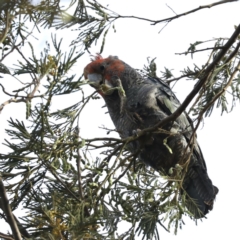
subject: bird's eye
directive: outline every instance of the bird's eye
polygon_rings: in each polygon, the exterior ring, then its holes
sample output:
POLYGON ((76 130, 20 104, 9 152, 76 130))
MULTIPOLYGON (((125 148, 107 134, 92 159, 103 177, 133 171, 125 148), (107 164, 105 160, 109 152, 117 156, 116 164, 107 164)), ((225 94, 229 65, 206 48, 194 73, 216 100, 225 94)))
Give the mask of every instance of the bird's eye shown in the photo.
POLYGON ((101 64, 100 69, 102 72, 105 68, 105 66, 103 65, 102 66, 101 64))

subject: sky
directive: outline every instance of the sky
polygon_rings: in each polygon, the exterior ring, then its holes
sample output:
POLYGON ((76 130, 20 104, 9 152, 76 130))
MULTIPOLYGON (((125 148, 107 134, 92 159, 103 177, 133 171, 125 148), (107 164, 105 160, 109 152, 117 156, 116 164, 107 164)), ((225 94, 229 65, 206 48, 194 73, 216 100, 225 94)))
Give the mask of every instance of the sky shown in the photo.
MULTIPOLYGON (((178 55, 174 53, 185 52, 191 43, 207 40, 219 37, 230 37, 234 30, 234 26, 240 23, 239 19, 240 2, 234 2, 199 11, 171 22, 163 29, 164 23, 153 26, 147 22, 131 19, 118 20, 115 24, 116 32, 110 31, 107 37, 103 56, 115 55, 133 67, 140 69, 147 63, 146 57, 155 58, 159 72, 165 67, 172 69, 175 76, 180 76, 179 71, 185 67, 192 66, 194 62, 200 65, 205 63, 209 53, 205 52, 196 54, 193 59, 188 55, 178 55)), ((231 112, 222 116, 218 109, 210 117, 205 119, 198 131, 198 140, 206 161, 209 175, 213 182, 219 189, 219 193, 215 202, 213 211, 208 214, 206 219, 196 224, 185 217, 185 224, 175 237, 174 232, 168 233, 162 228, 158 229, 162 239, 175 240, 226 239, 240 239, 239 226, 239 217, 240 213, 238 192, 239 180, 238 174, 240 167, 239 158, 240 108, 238 103, 235 109, 231 112)), ((209 0, 170 0, 166 1, 158 0, 143 0, 119 1, 101 0, 101 4, 108 4, 109 8, 123 15, 133 15, 157 20, 173 16, 175 11, 178 15, 202 5, 213 3, 209 0)), ((105 131, 98 129, 102 124, 113 127, 110 117, 105 114, 106 110, 101 108, 103 101, 99 100, 90 103, 83 113, 80 119, 81 133, 82 137, 91 137, 102 136, 105 131)), ((0 116, 1 125, 0 130, 0 143, 2 143, 5 136, 4 131, 7 125, 6 121, 10 116, 25 120, 25 104, 18 104, 18 109, 14 103, 6 106, 0 116)), ((66 48, 75 36, 77 32, 61 32, 50 29, 37 35, 38 40, 35 44, 34 48, 42 50, 46 41, 50 39, 52 31, 63 36, 63 43, 66 48)), ((190 82, 179 82, 173 90, 182 102, 193 86, 190 82)), ((79 77, 82 73, 82 69, 91 61, 88 52, 78 62, 74 70, 79 77)), ((61 108, 76 102, 77 94, 66 102, 61 102, 61 108)), ((91 48, 92 55, 99 52, 100 46, 99 44, 91 48)), ((60 101, 56 100, 51 107, 58 109, 60 101)), ((8 98, 1 93, 0 98, 0 104, 8 98)), ((86 92, 93 92, 92 88, 86 85, 86 92)), ((8 228, 0 227, 1 232, 8 228)), ((8 89, 13 88, 9 84, 8 89)))

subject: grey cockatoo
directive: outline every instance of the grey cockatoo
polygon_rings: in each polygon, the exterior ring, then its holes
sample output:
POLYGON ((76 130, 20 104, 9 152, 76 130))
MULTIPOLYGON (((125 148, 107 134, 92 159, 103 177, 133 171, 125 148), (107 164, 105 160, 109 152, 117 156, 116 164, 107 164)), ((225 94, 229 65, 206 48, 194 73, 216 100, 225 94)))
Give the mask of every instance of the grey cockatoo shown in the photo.
MULTIPOLYGON (((143 129, 155 126, 159 122, 173 113, 180 105, 180 103, 173 92, 165 82, 157 78, 148 77, 148 78, 142 76, 134 69, 113 55, 105 59, 98 55, 84 68, 84 77, 89 80, 91 85, 99 92, 104 99, 112 120, 121 138, 125 138, 136 134, 143 129)), ((195 136, 193 136, 193 141, 190 143, 193 131, 193 125, 186 113, 182 113, 175 121, 167 123, 162 127, 162 131, 155 131, 148 134, 129 144, 129 150, 133 153, 138 151, 138 159, 157 170, 170 174, 176 165, 183 167, 183 171, 187 170, 181 175, 184 177, 182 185, 187 194, 187 199, 193 199, 195 204, 191 201, 186 205, 195 218, 202 218, 213 208, 214 200, 219 189, 213 185, 208 175, 204 158, 195 136)))

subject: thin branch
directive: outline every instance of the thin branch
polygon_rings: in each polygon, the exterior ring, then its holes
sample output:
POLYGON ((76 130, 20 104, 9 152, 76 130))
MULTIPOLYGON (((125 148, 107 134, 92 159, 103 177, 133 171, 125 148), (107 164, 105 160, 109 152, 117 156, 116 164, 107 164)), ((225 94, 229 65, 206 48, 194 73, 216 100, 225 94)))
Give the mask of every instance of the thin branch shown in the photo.
POLYGON ((194 53, 199 52, 210 50, 223 49, 223 47, 208 47, 210 48, 206 48, 192 51, 188 51, 180 53, 175 53, 175 55, 183 55, 184 54, 185 55, 194 53))
MULTIPOLYGON (((234 57, 237 53, 240 47, 240 41, 239 41, 235 49, 234 50, 228 57, 224 62, 226 64, 230 62, 234 57)), ((200 93, 199 94, 190 108, 188 112, 188 115, 197 103, 204 93, 204 89, 201 89, 200 93)), ((211 54, 209 59, 210 59, 212 57, 214 50, 211 54)), ((208 61, 206 64, 206 66, 209 62, 209 60, 208 61)))
POLYGON ((169 116, 165 118, 157 124, 155 126, 144 129, 143 130, 138 132, 138 136, 131 136, 127 138, 123 139, 123 141, 129 142, 135 140, 146 133, 149 132, 155 131, 156 129, 161 127, 170 122, 175 120, 176 119, 182 114, 193 99, 198 93, 205 83, 211 78, 211 74, 213 73, 214 69, 217 65, 222 59, 225 55, 232 45, 236 40, 240 33, 240 25, 239 25, 234 32, 223 48, 218 54, 212 62, 206 69, 204 75, 195 86, 194 88, 185 99, 183 102, 176 111, 169 116))
MULTIPOLYGON (((12 97, 17 98, 15 97, 24 98, 29 98, 29 95, 25 96, 27 95, 23 96, 24 95, 18 95, 18 93, 12 94, 7 92, 2 84, 0 82, 0 86, 1 86, 4 93, 9 96, 12 97)), ((31 99, 33 98, 42 97, 47 93, 44 93, 44 94, 32 96, 31 99)), ((23 88, 19 88, 21 89, 13 90, 13 92, 18 92, 23 90, 23 88)), ((24 87, 24 89, 28 87, 29 87, 35 83, 32 83, 28 85, 29 86, 24 87)))
POLYGON ((118 165, 116 168, 116 165, 122 154, 127 143, 127 142, 124 144, 122 144, 121 148, 117 157, 111 168, 110 168, 108 173, 104 180, 99 185, 96 191, 96 196, 99 196, 100 195, 100 191, 103 187, 106 182, 111 178, 118 169, 122 166, 122 162, 124 162, 128 159, 130 158, 128 157, 124 158, 118 165))
POLYGON ((166 5, 175 15, 179 15, 167 4, 166 5))
POLYGON ((172 114, 164 119, 159 123, 158 122, 157 127, 160 127, 171 121, 173 121, 178 117, 179 117, 189 104, 199 91, 206 82, 207 82, 211 75, 214 69, 221 60, 225 55, 232 45, 236 40, 240 33, 240 25, 239 25, 234 32, 223 48, 209 66, 206 68, 204 76, 199 81, 195 86, 194 88, 186 98, 177 110, 172 114))
MULTIPOLYGON (((47 73, 49 69, 47 69, 45 74, 41 75, 38 79, 37 77, 34 84, 35 85, 33 90, 26 96, 22 97, 22 99, 18 99, 16 98, 20 96, 15 95, 13 95, 17 97, 15 97, 10 99, 6 101, 0 105, 0 113, 6 105, 11 103, 13 102, 17 103, 18 102, 25 102, 29 101, 33 98, 35 94, 38 90, 40 86, 41 81, 47 73)), ((7 95, 11 96, 11 94, 6 92, 5 89, 1 83, 0 85, 2 88, 3 92, 7 95)), ((26 62, 28 62, 28 61, 23 55, 18 48, 16 48, 18 52, 22 55, 26 62)), ((36 97, 42 97, 45 95, 43 94, 44 95, 35 96, 36 97)), ((50 69, 50 66, 49 67, 50 69)))
POLYGON ((200 116, 204 116, 203 115, 212 104, 214 104, 214 103, 227 89, 231 84, 233 80, 233 79, 235 76, 240 70, 240 60, 237 66, 233 72, 230 78, 222 90, 217 93, 210 102, 206 105, 202 111, 201 110, 200 116))
POLYGON ((160 30, 158 33, 160 34, 165 27, 170 23, 168 21, 160 30))
POLYGON ((162 22, 166 22, 166 21, 168 22, 174 20, 183 16, 185 16, 200 10, 207 8, 209 8, 219 5, 232 2, 236 2, 239 0, 224 0, 226 1, 221 1, 212 3, 208 5, 198 6, 200 7, 191 10, 187 12, 185 12, 181 14, 179 14, 173 17, 166 18, 161 20, 154 21, 150 20, 153 22, 152 25, 155 25, 162 22))
POLYGON ((6 12, 5 10, 6 16, 6 20, 4 32, 3 30, 0 36, 1 37, 0 41, 0 44, 3 43, 7 36, 7 34, 10 28, 11 20, 12 22, 12 17, 7 10, 6 12))
POLYGON ((170 84, 172 82, 177 81, 183 78, 195 75, 194 73, 190 74, 186 74, 179 77, 175 78, 165 81, 166 83, 170 84))
POLYGON ((193 133, 191 137, 191 139, 193 138, 193 134, 195 134, 196 134, 196 132, 200 124, 204 114, 208 109, 208 108, 212 106, 217 99, 224 93, 231 84, 235 75, 240 71, 240 60, 237 66, 231 76, 229 80, 225 86, 219 93, 215 95, 213 99, 208 103, 200 113, 198 119, 198 121, 194 129, 193 133))
MULTIPOLYGON (((176 19, 193 13, 206 8, 210 8, 219 5, 232 2, 236 2, 239 0, 225 0, 223 1, 216 2, 206 5, 200 6, 196 8, 191 10, 174 16, 159 20, 153 20, 141 17, 133 16, 127 16, 121 15, 110 17, 108 18, 116 18, 114 19, 123 18, 131 18, 146 21, 151 22, 151 25, 155 25, 162 22, 169 22, 176 19)), ((110 11, 109 8, 108 10, 110 11)))
POLYGON ((126 173, 130 168, 137 157, 140 151, 140 148, 136 153, 132 154, 126 158, 124 159, 124 163, 127 159, 131 159, 129 158, 133 157, 130 161, 130 162, 123 172, 124 173, 121 173, 118 177, 113 183, 113 185, 117 183, 126 173))
POLYGON ((68 187, 58 176, 53 167, 54 166, 52 166, 41 158, 41 157, 38 156, 39 158, 48 169, 51 173, 65 188, 71 196, 77 200, 79 202, 80 200, 79 199, 68 187))
POLYGON ((34 96, 34 95, 38 90, 40 86, 41 80, 41 78, 45 77, 43 76, 39 79, 37 79, 36 84, 34 87, 33 91, 27 95, 27 97, 30 101, 34 96))
MULTIPOLYGON (((33 38, 34 36, 32 34, 35 27, 37 27, 35 23, 31 31, 26 35, 24 39, 22 37, 22 41, 21 41, 16 45, 17 44, 13 43, 12 49, 8 52, 2 56, 1 61, 5 60, 3 59, 5 58, 16 49, 22 45, 24 45, 24 41, 31 35, 33 38)), ((12 39, 13 37, 13 36, 10 32, 12 39)))
POLYGON ((4 107, 9 104, 13 102, 15 103, 22 102, 26 102, 26 100, 22 99, 10 98, 12 99, 10 99, 6 101, 0 105, 0 113, 1 113, 4 107))
POLYGON ((18 45, 14 45, 11 49, 10 51, 9 51, 1 57, 1 63, 4 59, 5 58, 11 53, 18 47, 23 43, 21 41, 18 45))
POLYGON ((14 94, 14 95, 9 93, 6 91, 4 86, 0 83, 0 85, 2 89, 3 92, 7 95, 11 97, 16 97, 16 94, 14 94))
POLYGON ((158 222, 162 228, 163 227, 169 234, 171 232, 162 224, 160 220, 158 222))
MULTIPOLYGON (((1 88, 2 86, 2 91, 7 95, 11 97, 17 98, 15 97, 24 98, 29 98, 29 95, 25 96, 27 95, 23 96, 24 95, 18 95, 18 93, 12 94, 7 92, 2 84, 0 83, 1 88)), ((40 95, 31 96, 31 100, 33 98, 42 97, 47 93, 45 93, 40 95)), ((21 89, 13 90, 13 92, 18 92, 23 90, 23 88, 19 88, 21 89)), ((24 89, 28 87, 29 87, 35 83, 30 83, 28 86, 24 87, 24 89)))
MULTIPOLYGON (((84 198, 83 190, 82 185, 82 175, 81 162, 82 158, 80 154, 80 150, 78 148, 77 151, 77 156, 76 160, 77 166, 78 180, 78 184, 80 199, 83 200, 84 198)), ((78 125, 76 133, 79 137, 79 122, 78 120, 78 125)))
POLYGON ((240 47, 240 41, 239 41, 235 49, 234 50, 228 57, 225 61, 225 63, 227 63, 231 61, 236 55, 237 54, 240 47))
POLYGON ((11 236, 13 235, 8 235, 0 232, 0 238, 2 238, 8 240, 13 240, 15 239, 11 236))
POLYGON ((0 193, 2 209, 4 212, 6 216, 8 222, 11 228, 12 232, 13 235, 15 240, 22 240, 21 235, 14 217, 12 213, 11 207, 10 207, 6 192, 1 176, 0 179, 0 193))
POLYGON ((84 198, 82 184, 82 182, 81 171, 82 173, 81 168, 81 164, 80 166, 81 162, 81 157, 79 151, 79 149, 77 153, 78 156, 76 160, 77 164, 78 176, 78 183, 79 191, 80 199, 83 200, 84 198))
MULTIPOLYGON (((16 49, 18 52, 26 62, 27 63, 31 65, 31 64, 21 51, 17 48, 16 49)), ((35 79, 36 78, 37 78, 35 73, 33 73, 35 79)))
POLYGON ((98 138, 88 139, 84 139, 86 142, 91 143, 89 142, 100 141, 114 141, 120 143, 122 143, 122 140, 118 138, 114 138, 110 137, 111 138, 106 137, 104 138, 98 138))

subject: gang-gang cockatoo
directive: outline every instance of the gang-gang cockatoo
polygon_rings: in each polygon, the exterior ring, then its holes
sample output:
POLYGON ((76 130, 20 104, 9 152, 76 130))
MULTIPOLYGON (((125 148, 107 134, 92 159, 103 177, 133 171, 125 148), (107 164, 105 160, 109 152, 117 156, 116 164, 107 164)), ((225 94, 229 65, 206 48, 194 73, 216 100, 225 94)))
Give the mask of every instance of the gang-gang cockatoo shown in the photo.
MULTIPOLYGON (((121 138, 126 138, 135 134, 144 129, 155 126, 159 122, 173 113, 180 105, 180 103, 168 85, 163 81, 157 78, 141 76, 137 71, 113 55, 103 59, 99 54, 84 68, 84 76, 89 82, 99 93, 105 101, 111 118, 121 138)), ((162 127, 162 131, 154 131, 143 136, 128 145, 128 149, 133 153, 138 151, 138 159, 142 161, 156 170, 169 174, 170 170, 176 166, 188 166, 184 168, 185 172, 182 187, 186 192, 187 200, 192 199, 187 206, 189 210, 195 218, 203 218, 213 207, 214 200, 219 189, 213 185, 208 175, 204 158, 195 136, 192 137, 194 141, 190 142, 193 132, 193 125, 189 117, 184 111, 175 121, 169 122, 162 127), (193 199, 195 204, 190 203, 193 199)))

